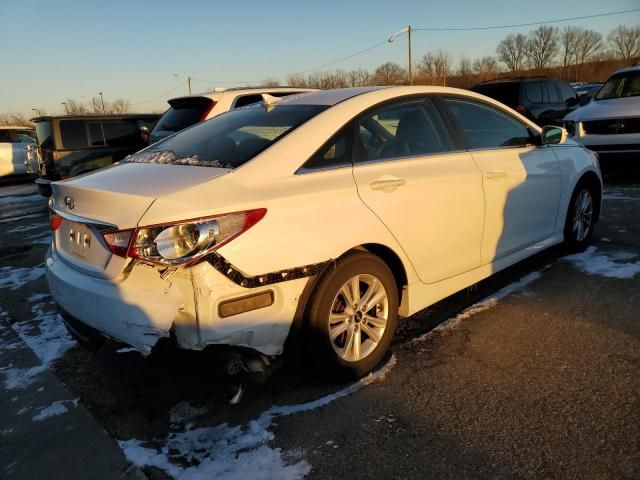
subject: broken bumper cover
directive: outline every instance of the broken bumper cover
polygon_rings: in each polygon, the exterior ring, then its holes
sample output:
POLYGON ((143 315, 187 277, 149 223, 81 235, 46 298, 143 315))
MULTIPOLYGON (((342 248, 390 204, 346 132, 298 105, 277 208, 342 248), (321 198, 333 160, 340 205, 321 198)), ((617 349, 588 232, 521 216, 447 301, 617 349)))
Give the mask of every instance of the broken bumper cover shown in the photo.
POLYGON ((79 321, 108 336, 132 346, 145 354, 149 354, 159 338, 168 336, 174 320, 181 306, 181 296, 176 292, 152 291, 127 281, 117 282, 84 274, 72 268, 65 263, 50 249, 45 258, 48 285, 52 296, 60 308, 79 321))

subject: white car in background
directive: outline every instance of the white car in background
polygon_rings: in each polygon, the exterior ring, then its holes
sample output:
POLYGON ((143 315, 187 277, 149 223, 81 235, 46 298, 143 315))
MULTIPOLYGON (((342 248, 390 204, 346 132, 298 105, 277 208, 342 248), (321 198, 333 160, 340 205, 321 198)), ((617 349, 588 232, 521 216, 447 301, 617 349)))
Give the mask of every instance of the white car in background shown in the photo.
POLYGON ((53 243, 45 258, 49 288, 72 334, 89 342, 98 331, 149 354, 159 338, 172 336, 181 348, 199 349, 218 344, 242 347, 273 357, 292 345, 320 368, 358 376, 372 370, 387 352, 399 318, 408 316, 523 259, 563 241, 577 248, 585 248, 599 215, 602 183, 595 155, 569 140, 561 127, 541 128, 498 102, 468 91, 441 87, 371 87, 321 91, 278 99, 266 97, 264 103, 230 112, 194 126, 93 174, 53 183, 52 214, 53 243))
POLYGON ((640 66, 633 66, 615 72, 599 90, 590 102, 568 114, 564 119, 564 125, 572 139, 582 144, 589 149, 597 152, 605 168, 607 163, 619 165, 628 161, 632 165, 637 165, 640 158, 640 66))
POLYGON ((240 87, 231 89, 217 88, 211 92, 174 98, 168 101, 169 108, 158 121, 149 134, 149 143, 151 144, 197 123, 214 117, 232 109, 239 108, 262 101, 262 94, 279 97, 311 91, 315 89, 287 87, 240 87))
POLYGON ((34 129, 30 127, 14 126, 0 126, 0 177, 15 175, 20 175, 33 172, 27 172, 27 164, 28 160, 27 151, 29 146, 35 146, 37 143, 34 129))

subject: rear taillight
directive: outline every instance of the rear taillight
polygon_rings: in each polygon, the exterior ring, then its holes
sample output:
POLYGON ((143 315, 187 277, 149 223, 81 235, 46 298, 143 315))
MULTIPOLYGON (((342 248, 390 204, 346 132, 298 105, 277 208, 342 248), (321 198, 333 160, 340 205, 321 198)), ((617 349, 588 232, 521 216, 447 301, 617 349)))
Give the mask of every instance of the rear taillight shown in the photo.
POLYGON ((56 231, 60 226, 62 222, 62 217, 54 213, 50 213, 50 227, 51 231, 56 231))
POLYGON ((168 266, 185 265, 193 264, 203 257, 239 236, 260 221, 266 215, 266 209, 256 209, 196 219, 142 227, 127 230, 104 232, 103 237, 110 250, 115 254, 121 256, 127 256, 150 263, 168 266))
POLYGON ((126 229, 128 230, 112 231, 108 231, 102 232, 102 236, 110 251, 114 254, 119 256, 126 257, 134 229, 126 229))

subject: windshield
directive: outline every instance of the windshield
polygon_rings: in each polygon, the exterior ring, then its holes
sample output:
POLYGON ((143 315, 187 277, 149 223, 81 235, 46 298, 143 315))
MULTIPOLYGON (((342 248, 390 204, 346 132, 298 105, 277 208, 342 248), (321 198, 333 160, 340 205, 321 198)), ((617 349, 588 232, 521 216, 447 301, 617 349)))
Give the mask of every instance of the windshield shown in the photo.
POLYGON ((631 71, 612 76, 602 87, 596 95, 594 99, 599 100, 615 98, 638 96, 640 95, 640 71, 631 71))
POLYGON ((155 144, 141 152, 128 157, 121 163, 151 163, 235 168, 243 164, 327 107, 315 105, 276 106, 267 108, 257 105, 231 111, 182 131, 155 144))

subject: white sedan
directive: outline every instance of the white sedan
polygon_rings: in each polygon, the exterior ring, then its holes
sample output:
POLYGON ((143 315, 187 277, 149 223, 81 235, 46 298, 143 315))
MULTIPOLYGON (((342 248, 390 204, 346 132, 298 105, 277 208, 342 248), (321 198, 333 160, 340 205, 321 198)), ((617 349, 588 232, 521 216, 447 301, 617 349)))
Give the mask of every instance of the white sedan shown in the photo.
POLYGON ((161 337, 171 337, 184 349, 202 349, 210 345, 231 345, 267 358, 295 348, 319 368, 359 377, 374 368, 387 352, 398 321, 545 248, 564 241, 577 250, 587 245, 600 211, 602 184, 596 155, 569 140, 560 127, 539 127, 493 99, 462 90, 436 87, 373 87, 320 91, 277 99, 265 95, 263 103, 234 110, 180 132, 114 165, 85 176, 53 183, 52 214, 53 243, 45 258, 49 286, 71 332, 88 343, 97 335, 118 339, 148 354, 161 337))

